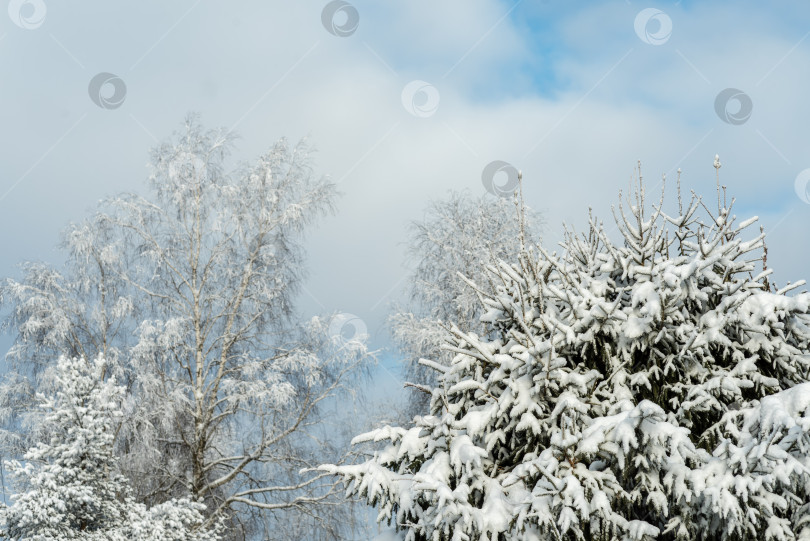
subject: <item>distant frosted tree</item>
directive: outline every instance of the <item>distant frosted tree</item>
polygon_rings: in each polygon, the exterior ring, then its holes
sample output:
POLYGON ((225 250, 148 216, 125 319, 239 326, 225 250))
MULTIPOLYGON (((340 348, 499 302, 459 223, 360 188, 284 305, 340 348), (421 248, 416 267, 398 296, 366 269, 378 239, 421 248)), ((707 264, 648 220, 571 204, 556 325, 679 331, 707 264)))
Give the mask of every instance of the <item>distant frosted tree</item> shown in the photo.
POLYGON ((118 472, 113 450, 114 431, 122 414, 120 408, 125 389, 114 384, 113 380, 102 381, 105 363, 102 357, 91 363, 83 359, 62 357, 58 362, 52 375, 55 381, 56 394, 48 397, 40 396, 45 414, 40 426, 49 436, 46 441, 40 441, 25 454, 25 465, 15 461, 6 464, 23 491, 13 496, 13 506, 0 508, 0 535, 15 541, 102 540, 113 541, 137 539, 148 541, 214 541, 219 538, 216 532, 204 529, 203 505, 184 500, 170 500, 150 509, 134 501, 126 479, 118 472))
POLYGON ((325 437, 320 420, 321 406, 357 382, 370 355, 361 340, 344 343, 328 333, 330 318, 317 317, 300 323, 292 304, 305 274, 302 235, 318 217, 332 210, 336 196, 333 183, 312 174, 309 149, 304 142, 292 147, 282 139, 253 163, 225 169, 233 137, 224 130, 203 130, 192 116, 174 138, 152 150, 149 196, 125 194, 106 200, 91 219, 68 227, 63 244, 68 256, 64 269, 27 263, 22 280, 7 280, 0 288, 0 299, 9 312, 6 327, 17 335, 7 359, 11 368, 0 391, 6 449, 10 455, 25 448, 25 416, 36 390, 43 390, 42 369, 59 355, 94 357, 101 354, 109 361, 106 370, 128 389, 116 444, 123 473, 133 481, 137 500, 153 505, 182 496, 206 503, 209 521, 224 515, 232 519, 225 535, 240 540, 252 530, 271 540, 288 538, 284 528, 311 519, 315 530, 339 539, 349 524, 331 479, 298 471, 340 454, 339 443, 325 437))
POLYGON ((384 446, 363 464, 320 467, 341 477, 353 492, 379 508, 378 520, 391 520, 409 541, 478 539, 499 540, 705 540, 810 540, 810 293, 789 294, 803 281, 777 290, 768 280, 770 270, 764 269, 764 233, 742 237, 756 218, 739 223, 718 188, 718 206, 713 212, 696 197, 669 216, 661 205, 646 208, 643 184, 615 215, 622 242, 613 243, 602 224, 591 218, 587 235, 567 234, 561 256, 539 247, 523 251, 516 261, 488 265, 484 284, 468 283, 479 297, 486 331, 480 334, 453 326, 446 335, 444 348, 455 355, 450 365, 424 360, 439 373, 439 386, 433 390, 429 412, 415 418, 413 428, 384 427, 355 438, 355 442, 383 442, 384 446))
MULTIPOLYGON (((480 321, 481 305, 475 292, 460 278, 460 274, 478 283, 484 283, 488 280, 483 263, 516 258, 520 250, 521 236, 536 242, 540 227, 539 217, 529 209, 524 209, 523 233, 514 202, 510 199, 488 196, 476 198, 465 192, 451 192, 446 199, 434 201, 428 208, 423 219, 413 223, 407 249, 409 257, 416 265, 409 279, 409 300, 404 306, 397 306, 388 321, 394 338, 405 357, 405 374, 409 382, 429 388, 436 385, 436 372, 419 364, 419 358, 429 358, 448 366, 453 355, 440 349, 445 335, 442 326, 452 323, 478 333, 484 332, 484 326, 480 321)), ((410 393, 406 417, 410 418, 428 407, 430 394, 422 392, 410 393)))

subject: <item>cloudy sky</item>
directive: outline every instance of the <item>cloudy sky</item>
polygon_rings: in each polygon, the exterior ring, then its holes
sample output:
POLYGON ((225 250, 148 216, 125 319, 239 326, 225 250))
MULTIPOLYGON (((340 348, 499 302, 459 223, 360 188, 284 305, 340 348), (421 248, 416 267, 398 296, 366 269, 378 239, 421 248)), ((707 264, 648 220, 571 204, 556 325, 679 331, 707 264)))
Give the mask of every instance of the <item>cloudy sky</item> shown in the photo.
MULTIPOLYGON (((0 224, 3 234, 0 275, 16 275, 21 260, 61 261, 54 247, 64 224, 84 218, 100 198, 124 191, 144 191, 148 148, 172 134, 188 111, 200 112, 204 125, 233 128, 241 135, 236 158, 250 161, 283 135, 295 141, 306 135, 318 150, 316 171, 334 179, 343 193, 337 214, 322 221, 307 241, 311 273, 299 305, 303 316, 336 311, 354 314, 366 324, 374 347, 386 348, 389 342, 383 322, 391 302, 401 297, 407 264, 402 253, 410 222, 421 217, 426 204, 453 189, 486 195, 482 172, 494 160, 509 164, 494 180, 495 188, 507 180, 510 166, 523 171, 526 200, 545 217, 544 243, 559 242, 563 223, 582 228, 589 206, 607 221, 620 189, 626 189, 638 159, 651 188, 681 167, 683 187, 712 198, 715 184, 714 155, 721 155, 721 181, 737 199, 738 216, 758 215, 769 234, 769 258, 777 283, 808 277, 810 209, 807 187, 810 175, 810 98, 810 6, 805 2, 676 2, 520 0, 259 1, 216 2, 205 0, 116 2, 49 0, 12 0, 0 18, 0 224)), ((382 355, 390 370, 380 377, 394 385, 396 351, 382 355)))

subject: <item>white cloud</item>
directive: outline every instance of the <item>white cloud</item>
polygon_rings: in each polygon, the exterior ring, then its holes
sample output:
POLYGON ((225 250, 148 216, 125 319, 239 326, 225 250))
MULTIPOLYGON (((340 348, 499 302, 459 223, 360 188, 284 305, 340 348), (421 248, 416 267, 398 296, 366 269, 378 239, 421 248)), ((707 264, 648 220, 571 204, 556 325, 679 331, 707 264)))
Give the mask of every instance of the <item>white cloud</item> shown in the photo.
POLYGON ((344 193, 337 216, 326 219, 310 240, 311 278, 307 286, 317 300, 302 297, 304 311, 345 310, 364 318, 377 345, 386 342, 379 324, 403 274, 403 248, 408 222, 420 217, 427 202, 455 188, 482 194, 481 170, 490 160, 506 160, 523 170, 527 202, 546 213, 548 241, 559 240, 562 220, 582 227, 589 205, 607 222, 619 189, 625 188, 638 158, 648 180, 683 167, 684 186, 711 195, 714 188, 713 156, 719 152, 723 162, 722 177, 746 214, 760 214, 768 227, 793 210, 778 230, 769 258, 780 274, 800 279, 809 257, 794 246, 810 223, 810 208, 793 195, 794 175, 810 166, 805 130, 810 112, 805 94, 810 47, 792 12, 776 16, 754 2, 732 12, 720 3, 662 7, 673 19, 673 36, 662 46, 645 45, 633 32, 633 19, 643 5, 610 2, 586 10, 529 2, 498 23, 514 3, 490 1, 458 2, 356 2, 361 22, 355 35, 340 39, 326 32, 319 19, 324 2, 210 4, 166 6, 159 2, 143 2, 114 11, 101 1, 63 10, 51 5, 42 28, 26 33, 6 23, 0 47, 0 69, 20 76, 3 83, 5 107, 1 140, 8 187, 24 173, 83 115, 88 115, 0 204, 3 230, 23 230, 25 241, 9 240, 6 262, 48 257, 58 230, 106 193, 142 188, 147 147, 174 130, 187 110, 200 110, 206 124, 231 126, 238 121, 240 159, 251 159, 284 134, 293 139, 309 134, 318 149, 317 171, 330 173, 344 193), (128 84, 127 102, 115 111, 100 110, 86 97, 86 84, 99 70, 119 74, 128 84), (714 96, 729 85, 743 90, 753 98, 753 117, 741 127, 722 123, 714 113, 714 96), (441 97, 437 112, 428 118, 415 118, 401 106, 402 87, 415 78, 434 84, 441 97))

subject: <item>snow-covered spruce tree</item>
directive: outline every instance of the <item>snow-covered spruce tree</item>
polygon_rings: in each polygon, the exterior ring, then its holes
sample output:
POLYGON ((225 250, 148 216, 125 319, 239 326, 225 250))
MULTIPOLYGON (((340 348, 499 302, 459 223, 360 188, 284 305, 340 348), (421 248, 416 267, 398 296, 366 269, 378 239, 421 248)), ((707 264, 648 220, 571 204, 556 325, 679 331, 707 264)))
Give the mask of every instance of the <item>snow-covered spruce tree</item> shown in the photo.
POLYGON ((25 465, 15 461, 6 464, 23 491, 13 496, 13 506, 0 508, 0 536, 16 541, 98 540, 121 541, 136 539, 151 541, 214 541, 219 538, 216 531, 204 529, 203 505, 184 500, 171 500, 150 509, 134 501, 126 479, 119 473, 113 451, 114 430, 121 413, 120 407, 124 389, 112 380, 102 381, 105 363, 102 357, 91 363, 83 359, 62 357, 51 372, 57 392, 51 397, 40 396, 45 415, 41 420, 41 427, 49 436, 47 441, 40 441, 24 455, 25 465))
MULTIPOLYGON (((477 283, 483 283, 486 279, 482 261, 515 260, 520 250, 519 226, 512 200, 505 198, 486 196, 475 198, 465 192, 451 192, 447 198, 432 202, 425 212, 424 218, 412 224, 407 246, 408 255, 415 265, 408 282, 408 302, 403 306, 396 306, 388 322, 394 338, 405 357, 405 372, 408 383, 431 389, 437 385, 436 372, 419 364, 419 358, 429 357, 443 365, 449 366, 453 353, 440 351, 440 346, 444 338, 442 326, 451 323, 477 333, 483 332, 483 323, 479 322, 482 307, 474 290, 458 279, 459 272, 477 283)), ((404 418, 409 419, 429 408, 429 394, 422 392, 412 392, 404 418)), ((529 238, 536 238, 540 227, 539 217, 528 208, 524 215, 524 227, 529 238)))
POLYGON ((810 332, 810 294, 786 294, 801 282, 775 291, 764 268, 764 234, 743 235, 756 219, 739 223, 719 193, 716 212, 694 197, 676 213, 665 214, 660 204, 646 210, 641 177, 629 206, 620 205, 615 217, 622 243, 613 243, 603 225, 591 218, 587 235, 567 234, 560 257, 540 247, 524 251, 515 263, 490 266, 488 283, 474 285, 484 309, 485 333, 477 334, 452 327, 443 348, 456 354, 449 368, 429 360, 421 361, 440 372, 440 387, 433 391, 429 415, 416 417, 414 428, 385 427, 355 438, 355 442, 385 442, 385 447, 363 464, 320 467, 340 476, 352 491, 379 507, 379 519, 393 521, 408 541, 657 539, 706 540, 810 539, 810 332))
POLYGON ((125 193, 102 202, 93 217, 69 227, 64 234, 65 265, 55 268, 40 264, 25 264, 23 279, 0 282, 0 303, 8 316, 4 326, 16 336, 0 391, 0 440, 6 457, 20 457, 28 445, 25 415, 34 408, 34 393, 49 390, 40 373, 60 355, 108 359, 107 369, 127 390, 121 427, 117 427, 116 449, 122 473, 129 478, 137 500, 150 506, 185 496, 205 502, 207 518, 229 517, 225 538, 240 540, 255 534, 267 539, 291 539, 284 527, 311 519, 316 530, 333 539, 348 533, 348 511, 331 476, 301 475, 299 470, 339 458, 345 450, 323 436, 321 406, 358 381, 370 355, 359 341, 346 348, 330 338, 328 317, 299 321, 293 301, 306 274, 302 238, 314 220, 333 209, 336 197, 334 184, 311 171, 311 151, 305 142, 292 146, 282 139, 251 163, 225 167, 235 138, 227 130, 206 130, 191 115, 176 135, 152 150, 149 187, 144 196, 125 193))

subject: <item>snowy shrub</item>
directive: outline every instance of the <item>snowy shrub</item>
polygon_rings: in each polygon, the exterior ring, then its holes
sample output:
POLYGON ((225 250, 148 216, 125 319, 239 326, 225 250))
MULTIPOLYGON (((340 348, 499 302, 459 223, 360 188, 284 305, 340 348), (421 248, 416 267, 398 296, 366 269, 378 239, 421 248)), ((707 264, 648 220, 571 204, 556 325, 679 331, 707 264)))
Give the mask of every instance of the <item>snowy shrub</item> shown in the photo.
POLYGON ((379 508, 378 520, 393 522, 408 541, 493 540, 810 539, 810 313, 810 294, 787 294, 802 282, 777 290, 768 280, 763 233, 746 234, 756 218, 739 223, 719 193, 716 212, 694 196, 685 206, 680 196, 677 213, 666 214, 661 203, 646 209, 643 184, 639 183, 634 194, 613 213, 623 242, 614 243, 603 225, 592 217, 587 235, 566 234, 561 256, 539 247, 524 250, 516 262, 489 266, 487 283, 468 282, 481 301, 485 332, 479 335, 453 326, 447 333, 443 349, 455 355, 449 368, 425 358, 421 362, 440 373, 427 416, 416 416, 413 428, 384 427, 356 438, 354 442, 382 442, 384 446, 363 464, 320 467, 343 478, 349 490, 379 508))
POLYGON ((124 541, 134 539, 154 541, 214 541, 219 538, 215 531, 202 528, 204 506, 185 500, 172 500, 148 509, 142 504, 134 502, 127 480, 118 473, 112 447, 116 420, 121 416, 120 405, 124 389, 110 380, 103 381, 105 363, 102 357, 91 363, 83 359, 63 357, 59 360, 54 374, 59 391, 53 397, 40 396, 45 414, 42 428, 50 437, 29 450, 24 456, 25 464, 15 461, 6 463, 23 491, 13 496, 14 504, 0 509, 0 535, 15 541, 84 540, 124 541))

